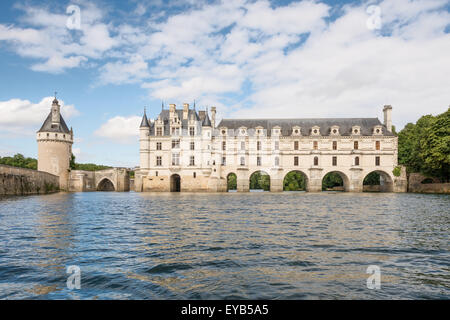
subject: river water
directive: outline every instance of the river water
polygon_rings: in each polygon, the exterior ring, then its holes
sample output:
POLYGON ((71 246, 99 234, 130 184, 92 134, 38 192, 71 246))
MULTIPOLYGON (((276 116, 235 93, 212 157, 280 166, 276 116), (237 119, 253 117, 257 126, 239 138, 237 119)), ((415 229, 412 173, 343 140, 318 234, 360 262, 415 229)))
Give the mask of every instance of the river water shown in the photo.
POLYGON ((450 299, 450 254, 449 249, 450 199, 448 195, 396 194, 311 193, 180 194, 96 193, 63 193, 41 196, 0 198, 0 299, 310 299, 450 299), (80 289, 68 289, 66 268, 72 265, 80 267, 80 289), (380 270, 380 289, 368 289, 366 268, 375 264, 380 270))

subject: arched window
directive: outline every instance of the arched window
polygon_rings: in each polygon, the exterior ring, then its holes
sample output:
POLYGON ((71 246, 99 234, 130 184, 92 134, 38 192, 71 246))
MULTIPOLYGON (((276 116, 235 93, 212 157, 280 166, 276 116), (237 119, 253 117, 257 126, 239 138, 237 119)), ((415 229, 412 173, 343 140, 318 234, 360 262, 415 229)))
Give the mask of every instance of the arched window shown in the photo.
POLYGON ((318 156, 314 157, 314 166, 318 166, 318 157, 316 157, 318 156))

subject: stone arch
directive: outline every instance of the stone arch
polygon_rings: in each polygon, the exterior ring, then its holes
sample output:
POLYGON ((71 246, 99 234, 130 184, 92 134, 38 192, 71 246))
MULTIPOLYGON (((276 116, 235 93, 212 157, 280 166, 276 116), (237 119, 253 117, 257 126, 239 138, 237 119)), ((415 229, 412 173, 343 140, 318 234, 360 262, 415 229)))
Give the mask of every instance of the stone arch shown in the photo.
POLYGON ((255 170, 249 177, 249 190, 257 190, 270 191, 271 179, 269 173, 263 170, 255 170))
POLYGON ((116 187, 113 181, 112 181, 108 178, 105 177, 105 178, 100 179, 100 181, 97 185, 97 191, 106 191, 110 192, 112 191, 116 191, 116 187))
POLYGON ((231 190, 237 190, 237 174, 233 172, 229 172, 226 177, 227 189, 226 189, 228 193, 231 190), (231 181, 229 180, 232 179, 231 181))
POLYGON ((339 186, 335 186, 333 189, 337 191, 343 191, 347 192, 350 191, 350 180, 347 175, 344 172, 335 170, 332 170, 325 173, 322 178, 322 190, 325 190, 324 184, 325 180, 325 178, 331 174, 337 174, 342 180, 342 188, 339 188, 339 186))
POLYGON ((284 175, 283 182, 283 191, 307 191, 308 189, 308 176, 303 171, 299 170, 291 170, 284 175), (290 183, 288 175, 293 174, 293 173, 297 173, 301 175, 304 178, 303 185, 299 185, 303 182, 296 177, 290 183), (292 189, 299 189, 297 190, 290 190, 292 189))
POLYGON ((170 192, 180 192, 181 190, 181 179, 180 175, 176 174, 172 174, 170 178, 170 192))
POLYGON ((364 192, 393 192, 393 179, 390 174, 384 171, 380 170, 374 170, 365 174, 362 180, 362 188, 364 192))

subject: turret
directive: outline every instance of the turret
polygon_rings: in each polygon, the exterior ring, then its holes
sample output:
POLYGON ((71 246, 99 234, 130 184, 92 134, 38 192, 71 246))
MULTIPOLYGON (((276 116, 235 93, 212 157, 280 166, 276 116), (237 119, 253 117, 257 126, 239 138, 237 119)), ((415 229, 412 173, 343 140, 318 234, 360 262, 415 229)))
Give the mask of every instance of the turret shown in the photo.
POLYGON ((69 130, 63 118, 60 113, 60 106, 58 100, 55 98, 52 103, 51 110, 39 131, 37 132, 38 156, 38 170, 50 173, 59 177, 60 190, 68 190, 69 173, 70 169, 70 161, 72 154, 72 147, 74 136, 72 128, 69 130))
POLYGON ((149 139, 150 127, 147 116, 146 115, 146 111, 144 107, 144 112, 139 130, 140 132, 140 167, 141 169, 145 169, 149 168, 149 160, 150 152, 149 143, 150 143, 149 139))

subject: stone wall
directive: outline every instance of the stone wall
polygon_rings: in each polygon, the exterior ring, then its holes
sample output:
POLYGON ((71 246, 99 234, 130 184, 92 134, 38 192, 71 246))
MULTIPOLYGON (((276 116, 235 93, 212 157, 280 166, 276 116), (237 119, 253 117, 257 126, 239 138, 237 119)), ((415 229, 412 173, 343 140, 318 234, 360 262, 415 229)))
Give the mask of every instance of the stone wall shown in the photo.
POLYGON ((410 173, 408 181, 408 192, 417 193, 435 193, 450 194, 450 183, 440 183, 437 178, 430 178, 423 175, 419 173, 410 173), (421 184, 425 179, 429 179, 433 180, 433 183, 421 184))
POLYGON ((59 191, 59 177, 46 172, 22 168, 13 167, 4 165, 0 165, 0 195, 21 195, 44 194, 51 193, 59 191))
POLYGON ((106 179, 108 181, 114 186, 114 191, 123 192, 130 191, 130 182, 129 173, 127 169, 123 168, 112 168, 103 170, 95 171, 73 170, 70 172, 69 179, 69 192, 79 192, 102 191, 111 191, 109 190, 100 190, 106 179))

